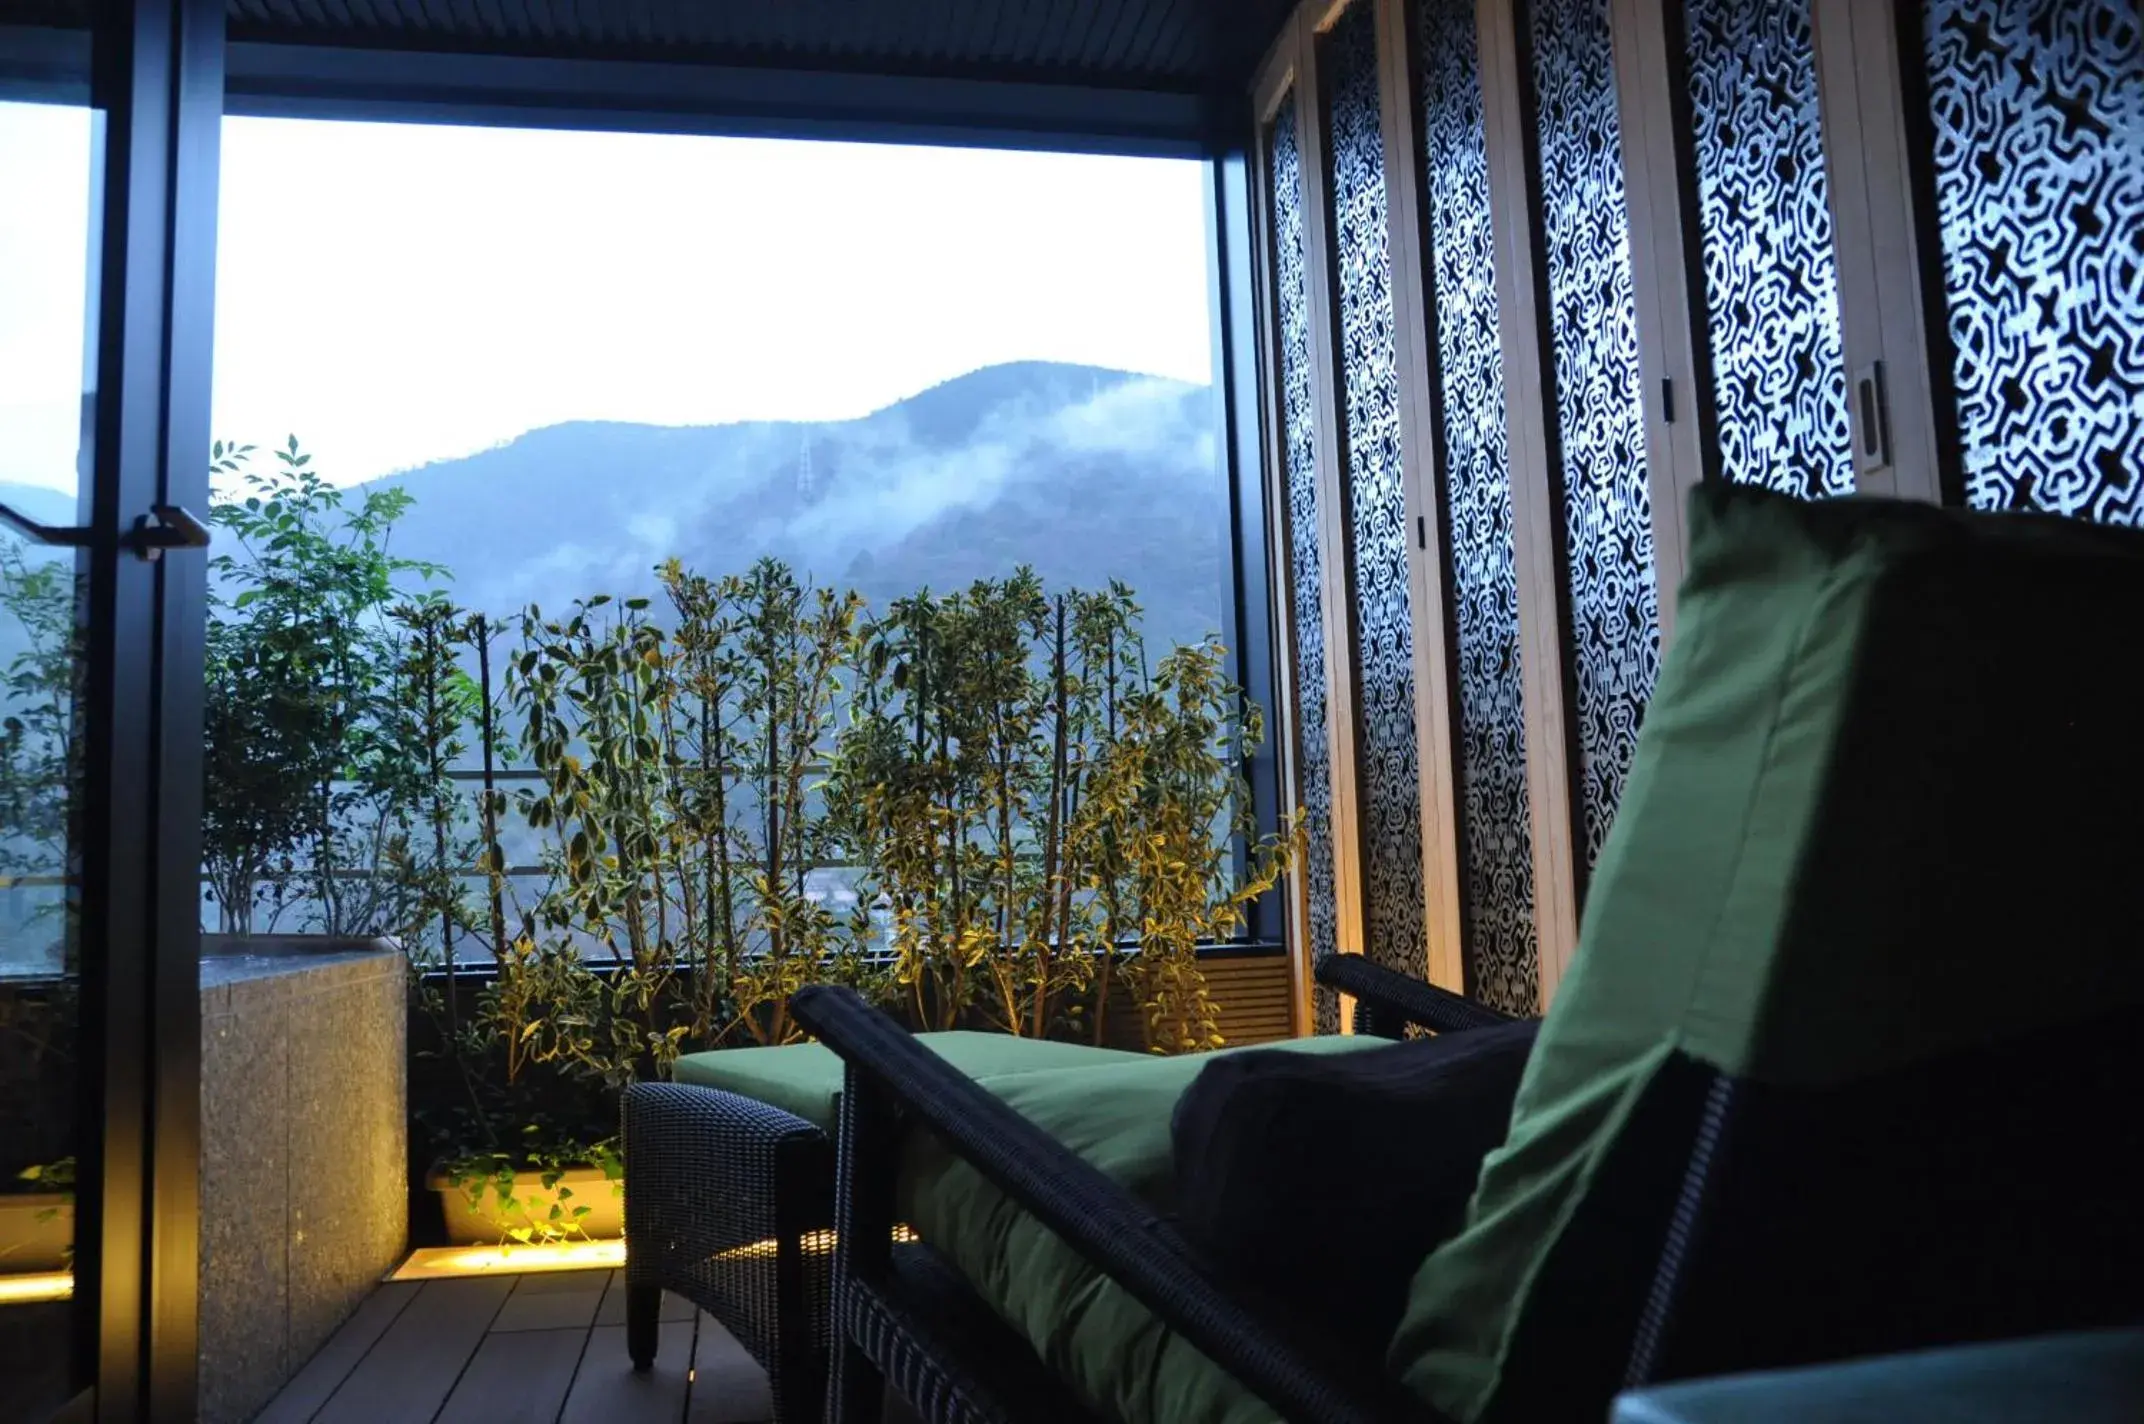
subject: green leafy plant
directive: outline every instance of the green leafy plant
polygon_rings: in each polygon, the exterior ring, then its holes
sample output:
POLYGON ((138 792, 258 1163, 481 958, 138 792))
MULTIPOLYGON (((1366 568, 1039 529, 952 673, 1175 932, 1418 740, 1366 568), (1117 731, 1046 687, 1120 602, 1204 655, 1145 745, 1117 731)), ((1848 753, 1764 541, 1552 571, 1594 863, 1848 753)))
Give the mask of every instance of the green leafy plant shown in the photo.
MULTIPOLYGON (((302 905, 312 929, 397 934, 410 955, 413 997, 431 1027, 412 1087, 417 1126, 448 1181, 524 1240, 575 1234, 588 1211, 562 1177, 570 1166, 616 1164, 615 1094, 695 1049, 795 1039, 787 999, 807 982, 850 982, 896 1003, 916 1025, 1107 1038, 1110 995, 1129 986, 1157 1051, 1200 1050, 1220 1041, 1197 949, 1240 932, 1246 907, 1289 863, 1294 830, 1256 844, 1239 770, 1262 731, 1212 643, 1174 650, 1150 671, 1129 589, 1049 592, 1031 570, 896 600, 871 618, 854 592, 812 588, 777 560, 711 578, 670 560, 657 570, 663 601, 599 595, 500 621, 460 608, 429 587, 445 570, 394 556, 389 544, 408 497, 388 490, 348 496, 319 477, 294 439, 257 473, 251 446, 217 446, 217 474, 242 492, 214 507, 232 545, 217 555, 211 636, 208 872, 224 929, 242 933, 302 905), (547 1195, 528 1221, 531 1173, 547 1195)), ((22 579, 22 603, 59 627, 58 588, 22 579)), ((17 662, 17 676, 50 693, 59 668, 17 662)))
POLYGON ((58 877, 66 868, 68 817, 80 769, 78 749, 71 734, 80 665, 75 579, 72 563, 60 560, 27 561, 19 543, 0 539, 0 608, 13 620, 24 647, 9 660, 0 683, 0 822, 9 833, 0 838, 0 889, 13 885, 19 878, 58 877))
MULTIPOLYGON (((38 1191, 58 1193, 72 1203, 76 1182, 76 1159, 71 1155, 48 1163, 30 1166, 18 1173, 18 1179, 38 1191)), ((57 1218, 60 1208, 49 1208, 39 1213, 39 1220, 51 1220, 57 1218)))
MULTIPOLYGON (((32 1165, 17 1172, 17 1179, 30 1191, 55 1194, 63 1198, 60 1204, 43 1207, 34 1216, 39 1223, 53 1222, 74 1208, 76 1194, 76 1159, 70 1155, 47 1163, 32 1165)), ((62 1250, 63 1268, 72 1269, 76 1246, 71 1236, 62 1250)))
POLYGON ((0 888, 8 891, 17 971, 33 971, 0 987, 0 1190, 71 1190, 73 1160, 43 1161, 71 1139, 65 1117, 77 1093, 76 1027, 80 1011, 75 905, 69 893, 69 819, 83 767, 74 721, 81 665, 75 560, 26 550, 12 538, 0 537, 0 609, 14 653, 0 670, 0 828, 0 888))
POLYGON ((1114 893, 1119 910, 1137 925, 1137 953, 1125 959, 1135 998, 1145 1007, 1149 1047, 1164 1053, 1221 1047, 1218 1013, 1196 959, 1200 945, 1232 939, 1244 925, 1248 904, 1273 886, 1296 857, 1300 833, 1292 818, 1277 835, 1258 840, 1240 768, 1263 738, 1262 718, 1225 674, 1225 650, 1211 642, 1181 646, 1163 658, 1150 682, 1125 698, 1120 726, 1095 772, 1095 801, 1107 807, 1108 831, 1121 888, 1114 893), (1248 848, 1241 867, 1235 856, 1239 843, 1248 848))
POLYGON ((976 1020, 1004 1031, 1040 1036, 1064 1030, 1106 1039, 1109 997, 1123 965, 1148 1012, 1148 1040, 1171 1051, 1214 1046, 1216 1014, 1197 964, 1197 947, 1238 933, 1246 903, 1271 885, 1288 861, 1289 835, 1250 848, 1240 881, 1236 847, 1255 832, 1240 768, 1263 730, 1224 672, 1226 653, 1214 643, 1176 650, 1149 677, 1136 602, 1126 587, 1049 597, 1028 569, 939 598, 922 591, 867 625, 851 722, 841 739, 829 800, 864 872, 863 891, 885 906, 897 980, 914 1021, 941 1029, 976 1020))
POLYGON ((406 491, 370 490, 354 503, 313 469, 311 459, 292 436, 266 471, 253 469, 254 446, 219 443, 212 450, 212 472, 242 492, 212 505, 211 520, 224 533, 210 566, 203 830, 205 868, 224 932, 246 934, 301 902, 326 934, 380 933, 403 926, 415 890, 404 875, 377 872, 406 862, 406 835, 426 795, 424 768, 398 731, 405 723, 392 700, 399 649, 391 610, 443 570, 389 553, 391 529, 410 504, 406 491))
POLYGON ((545 836, 550 883, 525 920, 519 942, 499 968, 502 982, 553 964, 579 964, 590 1000, 573 1019, 552 1018, 559 1050, 610 1076, 656 1076, 674 1059, 690 1023, 672 1020, 684 926, 679 902, 693 868, 674 830, 674 758, 664 744, 665 716, 671 697, 667 638, 648 616, 648 602, 596 596, 555 620, 529 610, 509 685, 513 706, 524 719, 522 744, 542 781, 520 797, 520 811, 529 827, 545 836), (591 960, 607 961, 609 972, 599 977, 588 967, 591 960))
POLYGON ((595 1212, 564 1179, 571 1171, 583 1167, 599 1169, 612 1193, 623 1193, 623 1161, 616 1139, 574 1143, 562 1149, 538 1142, 541 1130, 532 1125, 522 1135, 527 1139, 519 1152, 496 1152, 465 1157, 446 1174, 450 1188, 462 1194, 472 1211, 500 1223, 504 1242, 518 1245, 587 1239, 586 1219, 595 1212), (533 1175, 542 1195, 530 1190, 526 1180, 533 1175))
POLYGON ((861 600, 854 594, 808 589, 780 562, 763 558, 743 578, 724 581, 738 652, 737 700, 747 741, 740 749, 743 798, 753 821, 759 855, 744 874, 752 902, 748 939, 731 972, 738 1024, 755 1041, 780 1044, 800 1035, 788 1012, 789 996, 809 982, 857 975, 857 945, 842 934, 862 926, 838 923, 812 891, 811 876, 826 864, 837 841, 813 785, 830 753, 838 698, 854 653, 861 600))

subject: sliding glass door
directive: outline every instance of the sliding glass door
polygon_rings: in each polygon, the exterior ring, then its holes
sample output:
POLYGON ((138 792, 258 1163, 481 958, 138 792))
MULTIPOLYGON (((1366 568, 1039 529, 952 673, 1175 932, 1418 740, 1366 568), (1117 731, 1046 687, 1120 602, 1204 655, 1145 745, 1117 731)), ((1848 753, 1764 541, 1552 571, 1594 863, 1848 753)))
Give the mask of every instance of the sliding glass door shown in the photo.
POLYGON ((77 1170, 95 1155, 80 1138, 91 1078, 84 1057, 77 831, 82 757, 82 607, 88 552, 49 533, 81 525, 94 470, 96 194, 103 167, 104 117, 89 104, 87 70, 63 84, 55 71, 40 92, 19 81, 0 93, 0 506, 12 516, 0 537, 0 1419, 42 1419, 88 1383, 92 1291, 74 1289, 73 1267, 97 1224, 76 1199, 77 1170))

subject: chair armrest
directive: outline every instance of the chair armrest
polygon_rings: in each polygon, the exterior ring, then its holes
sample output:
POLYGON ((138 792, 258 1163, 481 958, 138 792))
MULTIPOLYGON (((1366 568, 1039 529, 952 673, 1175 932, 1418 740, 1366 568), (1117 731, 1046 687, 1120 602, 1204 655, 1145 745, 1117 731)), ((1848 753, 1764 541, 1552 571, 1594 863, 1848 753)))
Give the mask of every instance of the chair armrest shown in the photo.
POLYGON ((1318 983, 1355 997, 1367 1018, 1366 1031, 1389 1037, 1400 1037, 1406 1025, 1414 1024, 1443 1034, 1516 1022, 1515 1017, 1428 983, 1392 971, 1355 954, 1328 954, 1319 960, 1314 972, 1318 983))
MULTIPOLYGON (((1346 1424, 1443 1424, 1440 1416, 1381 1373, 1343 1367, 1221 1285, 1164 1219, 1020 1114, 915 1042, 911 1035, 847 988, 814 985, 799 991, 790 1001, 797 1019, 902 1109, 910 1123, 919 1123, 1183 1337, 1287 1418, 1346 1424)), ((843 1181, 838 1189, 847 1192, 871 1185, 843 1181)), ((844 1145, 843 1171, 853 1157, 844 1145)))
POLYGON ((833 1143, 822 1129, 781 1109, 726 1091, 684 1084, 655 1082, 631 1084, 622 1096, 621 1111, 627 1187, 625 1210, 628 1235, 638 1249, 628 1254, 631 1268, 651 1266, 659 1256, 673 1255, 686 1263, 701 1263, 727 1250, 830 1225, 832 1218, 833 1143))

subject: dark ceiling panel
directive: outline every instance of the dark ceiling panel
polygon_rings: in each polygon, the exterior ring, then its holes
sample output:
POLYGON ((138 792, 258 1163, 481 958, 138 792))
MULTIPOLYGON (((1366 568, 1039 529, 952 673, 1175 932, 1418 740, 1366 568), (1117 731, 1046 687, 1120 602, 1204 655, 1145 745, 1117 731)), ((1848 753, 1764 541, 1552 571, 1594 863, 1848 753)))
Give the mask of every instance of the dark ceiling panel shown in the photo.
POLYGON ((233 39, 566 57, 642 59, 971 78, 991 78, 1207 93, 1239 91, 1287 12, 1292 0, 229 0, 233 39))

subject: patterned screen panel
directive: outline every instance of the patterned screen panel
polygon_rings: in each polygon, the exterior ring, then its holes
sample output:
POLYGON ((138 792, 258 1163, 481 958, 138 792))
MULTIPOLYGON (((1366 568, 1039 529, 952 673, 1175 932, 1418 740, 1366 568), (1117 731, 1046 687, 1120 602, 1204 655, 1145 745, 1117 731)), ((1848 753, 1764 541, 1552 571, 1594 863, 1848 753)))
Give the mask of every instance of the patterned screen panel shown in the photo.
POLYGON ((1435 376, 1448 594, 1453 627, 1461 849, 1469 992, 1505 1012, 1533 1014, 1538 1006, 1538 967, 1512 500, 1482 93, 1474 0, 1421 0, 1418 11, 1422 152, 1429 223, 1429 301, 1436 351, 1435 376))
POLYGON ((1402 464, 1386 176, 1379 96, 1375 7, 1369 0, 1355 0, 1324 43, 1321 72, 1329 102, 1330 186, 1342 393, 1342 444, 1348 491, 1349 551, 1360 703, 1358 763, 1363 825, 1364 952, 1376 962, 1419 978, 1427 976, 1420 793, 1409 591, 1409 532, 1402 464))
MULTIPOLYGON (((1336 919, 1331 786, 1315 438, 1314 367, 1308 283, 1302 158, 1292 96, 1284 99, 1266 138, 1270 194, 1269 228, 1272 240, 1282 428, 1291 631, 1295 658, 1296 778, 1307 825, 1306 881, 1309 905, 1310 951, 1315 958, 1335 951, 1336 919)), ((1319 1032, 1337 1032, 1337 1006, 1329 992, 1318 995, 1319 1032)))
POLYGON ((1625 190, 1607 0, 1537 0, 1531 7, 1531 78, 1535 95, 1542 229, 1548 276, 1545 318, 1551 326, 1570 617, 1569 663, 1579 751, 1584 853, 1591 865, 1612 823, 1642 717, 1660 667, 1660 635, 1625 190))
POLYGON ((1933 162, 1968 501, 1983 509, 2034 509, 2119 524, 2144 523, 2144 140, 2144 21, 2135 0, 1928 0, 1923 19, 1935 144, 1933 162))
POLYGON ((1688 0, 1686 11, 1689 82, 1707 312, 1722 469, 1725 477, 1809 498, 1851 493, 1854 477, 1839 323, 1837 275, 1812 34, 1812 0, 1688 0))

